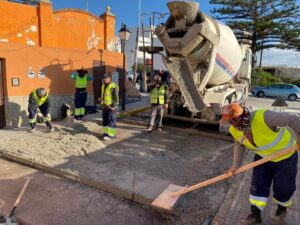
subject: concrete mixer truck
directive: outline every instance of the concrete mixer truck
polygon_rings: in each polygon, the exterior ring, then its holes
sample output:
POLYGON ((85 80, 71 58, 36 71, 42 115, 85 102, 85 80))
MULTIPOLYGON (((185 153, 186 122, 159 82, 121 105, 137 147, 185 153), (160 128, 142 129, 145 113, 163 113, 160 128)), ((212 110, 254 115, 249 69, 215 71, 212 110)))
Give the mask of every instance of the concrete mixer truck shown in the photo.
POLYGON ((170 15, 166 22, 157 26, 155 32, 165 48, 165 55, 162 59, 172 76, 173 84, 169 110, 166 116, 182 120, 192 120, 197 122, 217 124, 220 117, 221 110, 224 105, 233 102, 237 102, 244 103, 247 99, 251 77, 252 53, 249 44, 239 43, 234 33, 229 27, 222 23, 213 19, 199 11, 199 3, 191 1, 169 1, 167 4, 170 11, 170 15))

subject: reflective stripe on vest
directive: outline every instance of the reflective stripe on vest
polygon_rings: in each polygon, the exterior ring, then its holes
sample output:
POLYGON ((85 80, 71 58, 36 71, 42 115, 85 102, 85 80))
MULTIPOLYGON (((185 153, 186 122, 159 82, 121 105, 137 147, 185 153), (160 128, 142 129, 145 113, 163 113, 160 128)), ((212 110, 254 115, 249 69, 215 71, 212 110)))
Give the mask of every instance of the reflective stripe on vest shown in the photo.
MULTIPOLYGON (((264 122, 264 114, 266 110, 257 110, 252 118, 251 124, 251 128, 254 142, 257 146, 253 146, 251 142, 245 137, 242 144, 249 149, 255 151, 255 153, 263 157, 271 155, 276 152, 280 151, 293 146, 297 143, 293 135, 292 131, 285 127, 283 127, 277 132, 272 131, 264 122)), ((241 142, 244 134, 243 131, 238 130, 231 125, 229 131, 231 133, 235 140, 241 142)), ((288 154, 271 161, 276 162, 286 159, 291 156, 294 152, 288 154)))
POLYGON ((75 85, 76 88, 86 88, 88 83, 88 76, 86 75, 81 78, 78 74, 76 74, 75 85))
POLYGON ((37 104, 37 106, 40 106, 45 103, 48 97, 48 92, 46 92, 46 95, 44 97, 40 98, 37 93, 37 89, 33 91, 33 94, 37 104))
POLYGON ((151 104, 161 104, 161 105, 165 103, 165 96, 164 98, 165 92, 165 85, 161 85, 159 88, 159 89, 156 87, 151 90, 150 99, 151 97, 151 104))
POLYGON ((113 101, 113 97, 111 91, 114 88, 118 89, 117 83, 116 85, 114 82, 111 82, 105 89, 105 84, 102 84, 101 97, 101 104, 104 104, 109 106, 112 105, 113 101))

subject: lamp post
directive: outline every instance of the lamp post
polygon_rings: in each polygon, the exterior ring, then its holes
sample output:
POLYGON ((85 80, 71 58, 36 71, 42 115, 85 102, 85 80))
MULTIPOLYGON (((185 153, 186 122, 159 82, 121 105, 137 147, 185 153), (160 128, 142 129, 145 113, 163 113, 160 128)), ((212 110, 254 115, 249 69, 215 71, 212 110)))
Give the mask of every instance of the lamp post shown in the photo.
MULTIPOLYGON (((143 56, 144 60, 143 67, 143 82, 144 90, 147 90, 146 83, 147 78, 146 73, 146 62, 145 43, 145 39, 144 20, 144 15, 149 15, 149 19, 150 27, 149 32, 150 30, 151 48, 153 48, 153 32, 155 32, 151 29, 154 27, 155 20, 154 22, 156 16, 156 18, 161 19, 166 15, 170 14, 168 13, 150 12, 145 12, 140 15, 141 19, 142 34, 143 40, 143 49, 144 47, 143 56), (155 15, 158 15, 159 15, 158 17, 155 15), (152 19, 151 17, 152 15, 152 19)), ((153 74, 154 64, 153 52, 151 52, 151 75, 153 74)))
POLYGON ((126 25, 124 24, 122 24, 122 26, 120 30, 119 31, 119 35, 121 42, 121 51, 123 54, 123 78, 120 86, 122 99, 122 106, 121 108, 123 112, 125 110, 126 102, 126 89, 125 85, 126 79, 126 69, 125 62, 126 64, 125 48, 125 44, 127 40, 129 40, 130 35, 131 33, 130 31, 126 29, 126 25))

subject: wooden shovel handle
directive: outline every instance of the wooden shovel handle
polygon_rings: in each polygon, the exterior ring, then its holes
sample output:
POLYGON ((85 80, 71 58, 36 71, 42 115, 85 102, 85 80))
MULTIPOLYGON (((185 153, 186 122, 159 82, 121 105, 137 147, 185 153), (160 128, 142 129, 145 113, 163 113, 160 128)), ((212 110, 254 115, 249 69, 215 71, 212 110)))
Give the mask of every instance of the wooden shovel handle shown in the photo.
POLYGON ((16 201, 13 208, 12 209, 9 215, 9 219, 10 218, 13 216, 18 204, 19 204, 20 200, 22 197, 29 183, 32 178, 31 177, 27 177, 29 178, 26 178, 26 181, 16 201))
POLYGON ((14 205, 15 206, 17 206, 25 191, 29 183, 32 178, 26 178, 26 181, 17 199, 14 205))
POLYGON ((228 173, 223 174, 208 180, 201 182, 197 184, 170 194, 171 197, 176 197, 181 195, 192 191, 209 185, 225 179, 237 174, 244 172, 255 167, 270 161, 297 150, 298 146, 296 144, 295 146, 285 149, 268 156, 256 161, 243 166, 237 169, 234 174, 228 173))

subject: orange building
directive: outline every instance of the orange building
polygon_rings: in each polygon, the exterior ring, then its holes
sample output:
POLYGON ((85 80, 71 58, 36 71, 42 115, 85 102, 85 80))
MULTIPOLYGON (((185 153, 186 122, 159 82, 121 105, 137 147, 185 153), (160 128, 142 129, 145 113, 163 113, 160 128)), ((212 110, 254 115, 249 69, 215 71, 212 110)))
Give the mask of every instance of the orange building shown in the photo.
POLYGON ((118 74, 122 74, 123 62, 123 55, 117 52, 117 43, 115 36, 115 17, 110 11, 109 6, 105 13, 98 17, 88 12, 77 9, 68 9, 53 11, 52 5, 49 0, 41 0, 37 6, 28 5, 0 0, 1 17, 6 19, 0 20, 0 128, 20 126, 27 124, 27 109, 28 95, 34 88, 45 87, 49 92, 52 104, 51 114, 54 118, 59 117, 61 105, 65 103, 73 105, 74 83, 70 78, 70 74, 83 66, 94 76, 94 80, 88 88, 89 97, 88 104, 93 105, 100 93, 101 75, 106 72, 114 72, 116 79, 118 74))

